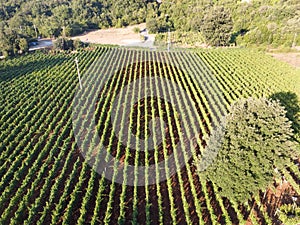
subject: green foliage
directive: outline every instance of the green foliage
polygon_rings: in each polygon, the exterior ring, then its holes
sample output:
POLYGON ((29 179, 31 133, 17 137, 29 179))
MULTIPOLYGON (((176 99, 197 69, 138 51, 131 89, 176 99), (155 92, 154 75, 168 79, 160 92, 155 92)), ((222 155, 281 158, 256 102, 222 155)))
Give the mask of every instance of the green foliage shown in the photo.
POLYGON ((300 130, 300 105, 299 100, 297 94, 296 94, 292 92, 281 92, 271 95, 271 98, 275 100, 279 100, 281 105, 287 110, 286 115, 288 119, 292 122, 292 127, 293 129, 295 134, 299 134, 300 130))
POLYGON ((150 33, 157 33, 159 30, 159 25, 156 19, 154 18, 151 18, 147 19, 146 25, 149 32, 150 33))
POLYGON ((299 1, 291 0, 280 1, 266 0, 256 0, 249 3, 238 1, 221 0, 217 1, 203 0, 181 0, 163 1, 159 4, 157 1, 129 0, 119 0, 115 1, 111 0, 72 0, 74 1, 62 0, 58 1, 52 0, 41 2, 37 2, 33 0, 26 1, 0 0, 1 5, 0 12, 0 20, 7 22, 10 28, 26 36, 36 36, 34 26, 36 26, 38 35, 44 37, 74 36, 84 32, 93 29, 112 27, 124 27, 124 26, 147 22, 147 26, 152 33, 165 32, 169 29, 181 32, 191 32, 196 33, 201 31, 210 44, 218 46, 228 45, 230 33, 235 33, 231 41, 243 46, 261 45, 290 47, 300 44, 300 35, 294 36, 300 33, 300 28, 299 1), (220 27, 216 26, 220 21, 225 21, 228 27, 223 24, 220 27), (217 11, 222 8, 226 8, 225 12, 217 11), (233 30, 229 27, 233 26, 233 30))
POLYGON ((4 27, 0 28, 0 51, 5 57, 8 56, 12 56, 28 52, 29 48, 27 39, 23 36, 19 34, 14 30, 11 29, 7 27, 4 27))
MULTIPOLYGON (((196 47, 205 44, 205 40, 201 32, 196 32, 190 31, 184 32, 186 31, 180 31, 179 30, 171 32, 171 36, 172 46, 179 46, 196 47)), ((166 45, 168 41, 168 33, 158 33, 155 37, 155 44, 158 45, 166 45)))
POLYGON ((78 49, 86 47, 85 46, 85 44, 81 41, 79 40, 81 39, 76 39, 72 41, 74 42, 73 43, 74 49, 78 49))
POLYGON ((145 22, 146 14, 146 2, 141 0, 116 0, 111 2, 111 12, 110 14, 112 19, 112 23, 115 24, 119 21, 122 21, 122 26, 125 26, 145 22))
POLYGON ((29 51, 29 47, 28 42, 26 38, 23 38, 19 39, 19 48, 22 54, 23 53, 27 52, 29 51))
POLYGON ((135 33, 139 34, 140 32, 140 28, 138 27, 134 27, 133 29, 134 33, 135 33))
MULTIPOLYGON (((259 0, 247 2, 222 0, 218 1, 210 1, 183 0, 179 1, 163 1, 161 5, 155 10, 151 9, 150 15, 158 20, 164 15, 168 15, 173 28, 177 31, 186 32, 192 31, 195 32, 208 30, 208 43, 215 33, 212 31, 220 29, 218 27, 214 28, 213 20, 218 21, 222 16, 222 12, 214 11, 213 8, 226 8, 226 12, 229 16, 228 20, 232 17, 232 33, 234 34, 231 41, 242 46, 262 45, 264 46, 269 45, 275 47, 281 46, 292 47, 295 35, 297 34, 295 45, 300 45, 300 25, 300 16, 299 12, 300 2, 293 0, 280 1, 266 0, 259 0), (203 22, 205 18, 212 25, 207 27, 203 22)), ((225 28, 225 32, 221 30, 221 36, 227 33, 225 28)), ((223 15, 223 20, 227 20, 226 15, 223 15)), ((228 44, 227 36, 224 43, 228 44)), ((218 40, 217 32, 216 37, 218 40)))
POLYGON ((225 8, 222 6, 215 6, 217 7, 210 8, 206 10, 201 26, 201 30, 203 34, 206 39, 207 43, 213 46, 228 46, 231 39, 233 26, 230 10, 225 8))
POLYGON ((279 219, 286 225, 296 225, 300 220, 300 207, 294 204, 289 204, 287 205, 282 205, 280 208, 279 219))
MULTIPOLYGON (((117 64, 121 65, 120 71, 113 78, 104 84, 105 89, 96 107, 98 137, 107 143, 107 152, 116 151, 124 162, 124 166, 141 165, 141 155, 145 160, 146 166, 160 161, 162 154, 166 156, 170 153, 168 149, 177 147, 176 129, 180 135, 194 125, 193 121, 199 121, 202 135, 208 134, 207 123, 220 117, 220 111, 231 104, 236 97, 243 95, 258 95, 262 93, 268 95, 279 90, 286 90, 294 88, 287 80, 293 83, 297 76, 293 69, 264 54, 245 49, 213 49, 209 50, 177 51, 169 54, 164 51, 149 51, 107 47, 100 46, 74 54, 47 54, 37 52, 20 57, 0 61, 1 107, 0 113, 2 125, 1 141, 0 145, 1 155, 0 205, 5 207, 1 208, 0 224, 81 224, 85 223, 100 224, 105 220, 109 225, 130 221, 143 224, 151 224, 155 221, 162 225, 166 219, 174 224, 183 223, 192 224, 194 220, 202 224, 246 224, 237 202, 223 200, 216 185, 198 178, 188 156, 182 151, 186 166, 183 172, 162 183, 156 175, 156 185, 146 185, 141 193, 138 186, 132 187, 111 182, 103 176, 97 174, 78 156, 78 149, 72 130, 72 103, 78 82, 74 59, 78 56, 80 71, 87 83, 91 84, 91 88, 99 88, 94 81, 100 75, 117 64), (150 152, 132 154, 129 148, 124 149, 122 144, 114 145, 116 135, 111 131, 110 120, 111 105, 120 89, 144 75, 155 77, 155 82, 148 89, 160 88, 162 94, 167 96, 170 90, 168 86, 159 86, 159 76, 163 77, 167 76, 180 85, 194 98, 193 102, 199 106, 199 115, 193 118, 189 112, 181 116, 161 100, 156 103, 154 98, 144 102, 137 102, 139 107, 130 109, 131 124, 121 123, 120 129, 126 130, 137 122, 137 138, 143 131, 146 136, 157 127, 156 116, 161 115, 168 117, 167 128, 172 141, 166 142, 154 149, 154 162, 150 152), (154 63, 146 59, 172 58, 172 64, 154 63), (226 99, 215 94, 215 85, 221 85, 226 99), (188 116, 189 120, 181 126, 182 116, 188 116), (93 67, 94 60, 104 62, 93 67), (180 210, 177 206, 178 200, 183 203, 180 210), (238 220, 232 218, 230 213, 235 213, 238 220), (135 62, 142 56, 146 61, 135 62), (246 92, 240 93, 236 84, 246 92), (216 76, 218 82, 214 83, 212 76, 216 76), (184 68, 182 72, 175 67, 184 68), (226 209, 228 205, 232 206, 230 210, 226 209), (255 66, 255 71, 248 67, 255 66), (192 73, 198 76, 187 76, 192 73), (119 218, 113 217, 116 212, 119 218), (131 203, 128 208, 128 198, 131 203), (201 199, 196 201, 200 194, 201 199), (144 126, 148 124, 153 128, 144 126), (139 116, 135 117, 136 111, 139 116), (166 201, 169 206, 165 207, 166 201)), ((177 99, 178 104, 189 109, 186 99, 179 93, 170 94, 172 102, 177 99)), ((296 180, 286 171, 282 172, 298 193, 296 180)), ((139 181, 139 174, 137 170, 133 173, 123 173, 128 178, 135 175, 135 182, 139 181)), ((267 213, 262 204, 258 205, 261 220, 267 213)), ((123 95, 118 101, 120 111, 127 97, 123 95)), ((115 177, 120 174, 120 167, 115 163, 115 177)), ((294 164, 293 172, 299 177, 299 168, 294 164)), ((96 160, 100 160, 94 148, 90 148, 96 160)), ((168 175, 174 168, 166 165, 165 171, 168 175)), ((161 174, 161 167, 155 166, 156 174, 161 174)), ((78 110, 85 114, 84 108, 79 106, 78 110)), ((153 143, 159 143, 155 134, 153 143)), ((152 174, 144 176, 147 182, 152 174)), ((192 157, 196 158, 196 151, 192 151, 192 157)), ((250 217, 256 219, 256 215, 251 212, 250 217)), ((139 91, 140 96, 147 93, 139 91)), ((100 96, 89 95, 95 99, 100 96)), ((131 91, 125 93, 130 97, 131 91)), ((245 210, 250 211, 249 204, 245 210)), ((204 150, 200 144, 200 151, 204 150)))
POLYGON ((199 31, 202 19, 204 15, 204 11, 207 7, 211 5, 210 1, 184 0, 179 0, 181 1, 175 0, 177 1, 163 1, 158 10, 157 15, 162 17, 168 14, 168 19, 172 25, 173 28, 178 31, 182 31, 186 32, 191 31, 199 31))
MULTIPOLYGON (((298 9, 300 5, 299 1, 290 0, 282 1, 266 1, 261 0, 250 3, 245 3, 233 6, 233 12, 234 30, 239 33, 236 44, 249 46, 250 45, 269 45, 274 47, 285 46, 290 48, 293 44, 295 34, 300 33, 300 14, 298 9), (242 29, 246 32, 241 33, 242 29)), ((299 45, 299 40, 295 43, 299 45)))
POLYGON ((77 39, 75 40, 64 38, 59 38, 54 42, 53 46, 55 50, 73 50, 81 48, 82 48, 86 45, 84 43, 77 39))
POLYGON ((80 0, 76 0, 72 1, 64 0, 59 1, 53 0, 41 2, 37 2, 33 0, 25 1, 17 1, 9 0, 7 1, 1 0, 0 18, 7 22, 11 29, 18 29, 23 34, 29 36, 34 36, 36 35, 34 27, 35 25, 39 36, 52 37, 77 35, 87 30, 115 26, 123 27, 124 26, 145 22, 146 14, 146 2, 142 0, 127 1, 121 0, 114 1, 110 0, 88 0, 84 1, 80 0))
POLYGON ((218 187, 221 194, 233 201, 243 202, 251 198, 251 196, 259 190, 265 190, 272 181, 274 176, 274 168, 283 169, 289 162, 290 157, 294 155, 294 144, 291 140, 292 134, 291 124, 286 117, 286 111, 277 101, 264 99, 266 98, 256 99, 251 98, 238 101, 233 105, 229 114, 226 118, 226 122, 225 126, 214 134, 210 143, 204 154, 197 162, 202 178, 212 181, 218 187), (212 162, 207 168, 203 167, 208 162, 212 162), (216 156, 213 162, 213 156, 216 156))
POLYGON ((158 32, 164 33, 168 31, 168 30, 172 28, 172 26, 170 22, 168 22, 167 18, 162 16, 161 17, 153 18, 147 18, 146 23, 147 28, 150 34, 151 33, 160 33, 158 32))

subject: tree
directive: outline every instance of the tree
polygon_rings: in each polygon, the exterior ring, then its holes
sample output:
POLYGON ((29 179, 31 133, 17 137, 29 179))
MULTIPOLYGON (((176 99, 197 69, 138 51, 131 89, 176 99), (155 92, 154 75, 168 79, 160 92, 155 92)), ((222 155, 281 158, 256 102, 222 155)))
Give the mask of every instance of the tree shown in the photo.
POLYGON ((201 25, 201 29, 200 29, 204 36, 208 44, 212 45, 213 46, 228 46, 230 42, 232 33, 233 31, 233 22, 231 16, 230 10, 222 6, 214 6, 216 7, 212 7, 208 8, 204 14, 205 15, 202 21, 201 25))
POLYGON ((258 99, 249 99, 241 100, 233 105, 230 112, 226 117, 226 122, 223 128, 214 133, 204 153, 196 162, 201 178, 212 181, 218 188, 221 194, 231 200, 239 202, 243 202, 251 198, 253 194, 260 190, 264 190, 271 184, 274 177, 276 175, 275 168, 279 170, 289 164, 291 157, 295 156, 295 145, 292 141, 292 134, 291 123, 286 117, 286 110, 276 101, 264 98, 258 99))
POLYGON ((81 40, 80 42, 80 39, 75 39, 73 42, 74 49, 77 49, 84 48, 85 45, 84 44, 81 40))
POLYGON ((29 48, 28 41, 27 42, 26 38, 21 38, 19 41, 19 51, 20 49, 21 53, 25 53, 28 52, 29 48))
POLYGON ((16 31, 13 30, 7 27, 3 26, 0 30, 0 50, 5 57, 8 56, 13 56, 17 54, 19 49, 19 45, 18 43, 20 38, 16 31))
POLYGON ((59 50, 69 50, 69 44, 68 46, 69 40, 65 38, 58 38, 58 40, 57 38, 53 44, 54 49, 59 50))
POLYGON ((65 38, 61 37, 63 38, 58 38, 54 43, 54 49, 59 50, 72 50, 81 48, 85 47, 85 44, 78 39, 73 40, 71 39, 65 38))
POLYGON ((147 18, 146 25, 149 32, 150 33, 157 33, 159 30, 159 26, 156 19, 154 18, 147 18))

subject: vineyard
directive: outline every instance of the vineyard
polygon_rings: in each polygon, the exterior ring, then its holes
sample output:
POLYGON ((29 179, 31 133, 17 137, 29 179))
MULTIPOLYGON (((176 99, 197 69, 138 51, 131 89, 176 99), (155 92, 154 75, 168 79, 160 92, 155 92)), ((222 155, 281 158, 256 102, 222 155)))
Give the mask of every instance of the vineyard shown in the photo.
MULTIPOLYGON (((54 55, 41 53, 36 53, 0 62, 0 128, 0 224, 268 224, 280 224, 275 213, 280 204, 281 197, 276 194, 280 182, 274 182, 274 190, 269 190, 265 199, 263 192, 257 193, 251 201, 242 205, 220 196, 214 184, 199 179, 194 161, 198 155, 203 153, 207 137, 229 109, 231 104, 239 98, 269 96, 291 92, 299 95, 300 80, 299 71, 262 53, 244 49, 226 49, 179 51, 167 52, 108 47, 97 47, 92 50, 83 50, 77 53, 67 54, 62 53, 54 55), (82 82, 82 89, 79 88, 76 66, 74 61, 77 56, 82 82), (155 133, 164 138, 154 137, 153 143, 142 141, 155 133), (169 157, 175 159, 169 164, 161 164, 169 157), (153 148, 151 151, 135 151, 141 148, 153 148), (86 102, 74 101, 77 95, 86 102), (195 139, 188 145, 191 137, 195 139), (145 170, 138 170, 143 166, 145 170)), ((290 167, 280 172, 286 179, 285 185, 291 195, 300 195, 300 159, 290 167)))

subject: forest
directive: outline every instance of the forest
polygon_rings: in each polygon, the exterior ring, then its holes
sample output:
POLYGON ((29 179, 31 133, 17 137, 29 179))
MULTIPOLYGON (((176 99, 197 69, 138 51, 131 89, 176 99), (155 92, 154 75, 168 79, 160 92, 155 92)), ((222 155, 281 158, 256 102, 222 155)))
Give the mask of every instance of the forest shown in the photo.
POLYGON ((0 0, 0 49, 8 55, 13 55, 18 52, 26 52, 28 48, 26 44, 30 38, 45 37, 52 38, 74 36, 91 30, 112 27, 121 27, 146 22, 148 30, 153 33, 161 33, 157 36, 158 40, 164 38, 169 30, 173 31, 179 41, 184 37, 191 43, 198 41, 206 43, 212 46, 226 46, 230 45, 247 46, 258 46, 262 45, 275 47, 293 47, 300 43, 300 32, 300 2, 296 0, 267 0, 251 1, 223 0, 166 0, 160 1, 146 0, 115 0, 52 0, 48 1, 0 0))

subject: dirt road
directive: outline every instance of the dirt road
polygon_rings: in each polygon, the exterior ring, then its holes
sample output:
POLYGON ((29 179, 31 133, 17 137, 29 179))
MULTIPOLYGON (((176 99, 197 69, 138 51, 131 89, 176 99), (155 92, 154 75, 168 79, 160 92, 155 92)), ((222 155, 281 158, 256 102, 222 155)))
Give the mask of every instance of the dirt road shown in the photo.
POLYGON ((300 53, 272 53, 271 55, 275 58, 285 62, 297 68, 300 68, 300 53))
POLYGON ((146 25, 145 23, 137 25, 129 26, 125 28, 115 28, 103 29, 95 31, 90 32, 83 35, 72 37, 72 39, 79 39, 84 42, 90 43, 103 44, 108 44, 124 46, 133 46, 142 47, 153 48, 154 46, 155 35, 149 35, 147 31, 146 30, 146 25), (135 26, 139 28, 141 32, 139 33, 135 33, 134 30, 135 26), (144 36, 145 37, 145 41, 140 37, 144 36))

